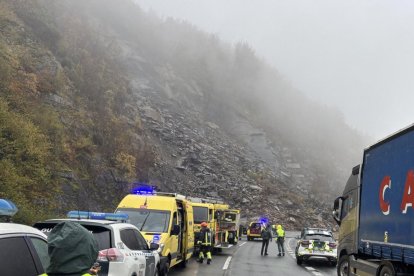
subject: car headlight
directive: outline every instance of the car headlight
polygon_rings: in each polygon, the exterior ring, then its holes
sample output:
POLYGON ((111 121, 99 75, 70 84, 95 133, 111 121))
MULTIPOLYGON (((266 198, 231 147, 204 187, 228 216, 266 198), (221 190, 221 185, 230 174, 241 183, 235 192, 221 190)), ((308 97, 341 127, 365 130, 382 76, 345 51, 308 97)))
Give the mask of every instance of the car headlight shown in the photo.
POLYGON ((157 250, 158 253, 161 254, 164 248, 164 244, 162 242, 161 244, 160 242, 159 247, 157 250))

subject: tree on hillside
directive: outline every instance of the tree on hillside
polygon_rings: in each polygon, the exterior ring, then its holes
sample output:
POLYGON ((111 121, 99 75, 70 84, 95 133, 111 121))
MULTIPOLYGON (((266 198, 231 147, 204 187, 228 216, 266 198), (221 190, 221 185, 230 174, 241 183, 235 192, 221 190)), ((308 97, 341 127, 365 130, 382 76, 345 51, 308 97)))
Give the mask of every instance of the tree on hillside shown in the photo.
POLYGON ((15 202, 21 211, 17 216, 18 220, 28 223, 46 216, 52 209, 56 207, 55 196, 58 191, 57 182, 53 179, 49 164, 51 157, 50 151, 52 147, 47 138, 36 126, 21 115, 10 110, 6 102, 0 98, 0 198, 8 198, 15 202))

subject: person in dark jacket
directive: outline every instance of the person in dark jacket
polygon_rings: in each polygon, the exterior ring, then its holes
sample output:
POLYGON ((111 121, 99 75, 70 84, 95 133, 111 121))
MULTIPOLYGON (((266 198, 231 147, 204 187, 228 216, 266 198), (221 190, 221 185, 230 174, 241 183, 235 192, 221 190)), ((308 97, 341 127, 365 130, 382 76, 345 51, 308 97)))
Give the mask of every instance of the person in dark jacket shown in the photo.
POLYGON ((92 268, 97 259, 99 250, 96 240, 90 232, 78 223, 70 221, 66 221, 58 224, 53 228, 48 238, 48 252, 50 259, 50 263, 46 269, 46 273, 40 276, 56 276, 60 275, 71 276, 88 276, 97 271, 92 268))
POLYGON ((267 251, 268 249, 269 242, 272 238, 272 234, 270 225, 267 225, 262 229, 261 233, 262 243, 261 251, 261 255, 268 255, 267 251))

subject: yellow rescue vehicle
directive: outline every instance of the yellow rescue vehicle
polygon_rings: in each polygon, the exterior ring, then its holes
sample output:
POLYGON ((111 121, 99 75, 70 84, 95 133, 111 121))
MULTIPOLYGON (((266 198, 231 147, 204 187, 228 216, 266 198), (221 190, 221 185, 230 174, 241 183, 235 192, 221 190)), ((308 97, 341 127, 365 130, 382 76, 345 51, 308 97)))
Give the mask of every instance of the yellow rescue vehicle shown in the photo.
POLYGON ((238 243, 239 238, 241 234, 239 231, 240 231, 240 210, 236 209, 228 209, 223 211, 221 219, 218 221, 219 225, 219 228, 225 231, 226 233, 225 241, 229 244, 234 245, 238 243))
POLYGON ((229 248, 238 242, 239 237, 240 215, 240 210, 230 209, 229 205, 225 204, 218 200, 213 199, 193 198, 189 198, 192 202, 194 213, 194 225, 195 237, 196 241, 201 228, 201 224, 203 221, 207 222, 208 226, 212 232, 213 236, 212 244, 216 250, 220 250, 223 248, 229 248))
POLYGON ((202 204, 201 199, 189 198, 192 202, 194 218, 194 231, 195 233, 199 233, 201 229, 201 224, 202 222, 206 222, 209 228, 212 230, 213 222, 214 222, 213 218, 213 214, 214 206, 212 203, 203 203, 202 204))
POLYGON ((130 223, 137 226, 146 239, 148 243, 158 243, 162 267, 159 275, 167 275, 169 268, 179 264, 184 267, 193 254, 194 248, 193 209, 191 203, 182 195, 156 192, 150 188, 145 186, 134 190, 132 194, 126 196, 119 204, 116 211, 128 214, 130 223))
POLYGON ((263 228, 263 223, 261 222, 251 222, 247 230, 247 240, 250 241, 255 239, 256 238, 261 238, 261 232, 263 228))

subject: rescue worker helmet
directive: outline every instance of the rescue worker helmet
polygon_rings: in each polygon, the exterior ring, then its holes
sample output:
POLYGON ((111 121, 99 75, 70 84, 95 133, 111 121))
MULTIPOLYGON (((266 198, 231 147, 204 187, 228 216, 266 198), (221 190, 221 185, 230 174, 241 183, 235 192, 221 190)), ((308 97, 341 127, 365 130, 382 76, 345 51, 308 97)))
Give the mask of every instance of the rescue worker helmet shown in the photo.
POLYGON ((207 223, 206 222, 202 222, 201 225, 201 227, 207 227, 207 223))

